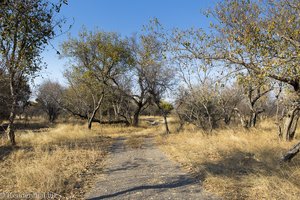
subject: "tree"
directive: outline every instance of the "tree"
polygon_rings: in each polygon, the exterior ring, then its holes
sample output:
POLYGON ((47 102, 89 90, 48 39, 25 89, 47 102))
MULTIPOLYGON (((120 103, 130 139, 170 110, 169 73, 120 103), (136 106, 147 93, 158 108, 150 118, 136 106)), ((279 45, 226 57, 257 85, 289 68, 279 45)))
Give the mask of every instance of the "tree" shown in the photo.
POLYGON ((174 72, 170 69, 168 65, 167 65, 163 62, 156 62, 158 63, 153 63, 152 67, 147 72, 148 76, 146 77, 146 81, 149 88, 149 93, 151 96, 151 102, 155 104, 157 106, 161 113, 164 118, 166 130, 166 133, 169 134, 170 132, 168 125, 167 119, 168 111, 164 109, 162 102, 163 97, 166 93, 169 90, 173 87, 174 83, 174 72))
POLYGON ((193 124, 198 127, 211 132, 215 128, 218 126, 218 121, 222 120, 222 112, 221 108, 218 103, 219 103, 217 88, 212 86, 210 83, 207 82, 200 85, 195 85, 191 88, 182 89, 177 98, 178 105, 177 110, 180 119, 193 124))
POLYGON ((234 116, 237 108, 240 103, 241 105, 241 103, 244 98, 244 96, 241 87, 237 84, 235 83, 229 86, 225 86, 221 88, 219 88, 218 99, 218 106, 220 106, 221 111, 221 115, 225 124, 225 125, 229 125, 231 122, 231 120, 234 116))
POLYGON ((135 108, 133 116, 133 125, 138 127, 140 113, 149 106, 151 98, 149 81, 153 75, 153 70, 156 64, 162 62, 162 45, 157 39, 150 35, 141 35, 138 39, 134 38, 131 39, 131 49, 135 62, 131 70, 131 74, 133 78, 132 82, 135 82, 131 85, 133 85, 130 96, 135 104, 135 108))
POLYGON ((48 119, 50 123, 54 123, 54 122, 58 117, 62 110, 61 105, 63 104, 63 100, 62 96, 64 91, 64 89, 59 83, 48 80, 44 82, 39 86, 37 94, 37 101, 43 111, 48 115, 48 119))
POLYGON ((293 110, 299 110, 300 88, 300 70, 299 66, 300 54, 300 45, 299 41, 300 35, 299 29, 300 19, 299 15, 300 11, 300 3, 296 0, 287 1, 283 0, 273 1, 267 0, 263 6, 254 1, 249 1, 227 0, 217 6, 211 13, 220 23, 213 26, 218 34, 215 35, 213 40, 208 47, 209 51, 202 52, 203 57, 225 62, 229 65, 237 68, 250 70, 256 77, 261 78, 266 77, 289 85, 293 88, 295 93, 299 98, 294 100, 293 106, 291 106, 285 121, 284 135, 289 135, 293 133, 292 124, 299 118, 294 116, 297 112, 293 110))
MULTIPOLYGON (((265 100, 270 91, 272 91, 273 87, 269 80, 265 78, 264 79, 258 78, 252 73, 248 71, 247 73, 240 73, 237 78, 238 82, 244 93, 244 94, 246 101, 246 106, 250 109, 249 116, 247 120, 244 120, 245 118, 246 117, 242 116, 244 122, 242 123, 245 128, 254 127, 256 126, 257 119, 258 115, 259 115, 265 111, 265 109, 262 103, 263 99, 265 100)), ((236 110, 240 116, 241 114, 240 112, 237 108, 236 110)))
MULTIPOLYGON (((9 80, 8 74, 5 73, 5 72, 0 69, 0 119, 3 120, 8 120, 9 118, 10 111, 9 109, 11 106, 12 99, 11 99, 9 83, 8 78, 9 80)), ((17 89, 17 97, 16 114, 18 114, 21 118, 21 116, 25 109, 29 104, 29 100, 31 93, 30 87, 27 82, 27 81, 22 79, 20 84, 18 88, 17 89)))
POLYGON ((0 121, 4 120, 9 118, 9 109, 7 109, 9 105, 10 89, 8 83, 8 77, 0 68, 0 121))
POLYGON ((6 0, 0 2, 0 60, 1 66, 8 75, 8 80, 10 91, 11 104, 10 108, 9 123, 7 130, 7 134, 12 145, 16 145, 14 130, 14 121, 16 114, 18 90, 22 81, 26 80, 30 77, 33 77, 41 68, 42 64, 40 54, 47 44, 49 40, 55 36, 55 27, 62 24, 62 20, 55 20, 55 13, 58 13, 64 1, 60 1, 58 4, 54 4, 46 0, 39 0, 33 1, 29 0, 19 1, 10 1, 6 0))
MULTIPOLYGON (((215 55, 213 57, 231 64, 250 70, 259 77, 268 77, 288 85, 293 88, 296 98, 292 99, 291 105, 285 117, 285 121, 282 131, 282 135, 286 135, 288 140, 295 134, 295 128, 299 118, 300 100, 300 70, 299 66, 300 56, 300 26, 300 2, 297 0, 279 0, 275 1, 269 0, 264 1, 263 7, 254 1, 248 1, 228 0, 219 4, 212 13, 220 23, 214 26, 219 34, 216 38, 215 43, 211 46, 215 55)), ((292 152, 291 150, 283 160, 287 161, 293 158, 299 151, 300 145, 296 145, 292 152)))
POLYGON ((127 44, 118 34, 110 32, 99 32, 101 31, 89 32, 84 30, 79 33, 79 38, 71 38, 62 45, 63 52, 62 56, 68 58, 71 64, 69 72, 66 75, 73 92, 77 97, 78 100, 86 99, 86 96, 81 96, 89 91, 90 102, 84 101, 83 103, 86 104, 84 113, 79 113, 67 108, 72 114, 88 119, 88 128, 91 129, 92 123, 108 91, 114 86, 118 85, 119 78, 132 64, 133 60, 127 44), (88 103, 92 102, 92 105, 88 103))
POLYGON ((175 77, 174 71, 171 68, 170 64, 167 60, 165 54, 166 53, 164 47, 155 35, 149 34, 148 37, 145 37, 146 42, 150 44, 148 48, 156 49, 152 55, 155 59, 151 59, 149 66, 145 70, 145 80, 148 90, 148 92, 151 98, 151 102, 157 106, 161 113, 164 118, 166 130, 166 134, 170 133, 168 126, 167 117, 167 112, 163 108, 161 103, 163 98, 167 91, 171 89, 174 85, 175 77))
POLYGON ((159 106, 158 106, 161 111, 164 118, 164 120, 166 131, 167 134, 171 132, 170 131, 168 126, 167 117, 171 112, 174 108, 172 104, 166 101, 162 100, 161 101, 159 104, 159 106))
POLYGON ((103 101, 105 95, 104 91, 103 86, 98 84, 94 79, 90 79, 78 72, 75 71, 71 72, 66 72, 64 76, 68 79, 69 86, 64 95, 64 102, 63 107, 72 114, 81 118, 87 119, 88 125, 88 129, 91 129, 92 124, 95 120, 95 116, 101 105, 103 101))
MULTIPOLYGON (((175 53, 176 60, 183 58, 191 58, 204 66, 200 73, 206 73, 207 68, 218 67, 222 72, 227 74, 234 73, 241 71, 250 71, 255 79, 261 79, 268 78, 289 85, 294 89, 295 93, 299 96, 300 87, 299 52, 300 46, 299 40, 300 36, 299 29, 300 19, 299 15, 300 9, 300 5, 298 0, 293 0, 289 1, 283 0, 264 0, 262 4, 260 1, 232 0, 226 0, 221 2, 212 10, 207 13, 215 18, 215 23, 211 24, 212 29, 209 33, 199 29, 191 29, 184 31, 180 31, 176 28, 171 34, 160 30, 156 31, 167 43, 170 51, 175 53)), ((292 134, 291 125, 297 118, 293 116, 297 113, 292 111, 299 108, 299 99, 294 101, 289 113, 286 117, 284 135, 292 134)))

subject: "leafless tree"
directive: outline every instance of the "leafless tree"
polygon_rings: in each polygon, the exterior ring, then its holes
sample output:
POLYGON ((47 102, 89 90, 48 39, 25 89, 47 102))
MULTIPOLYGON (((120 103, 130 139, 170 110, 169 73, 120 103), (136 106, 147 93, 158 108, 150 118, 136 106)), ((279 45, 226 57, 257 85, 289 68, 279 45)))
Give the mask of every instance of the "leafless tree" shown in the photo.
POLYGON ((48 119, 50 123, 54 123, 55 121, 61 113, 62 109, 61 105, 63 104, 63 95, 64 89, 59 83, 48 80, 49 81, 44 81, 39 87, 37 93, 37 101, 41 109, 48 115, 48 119))

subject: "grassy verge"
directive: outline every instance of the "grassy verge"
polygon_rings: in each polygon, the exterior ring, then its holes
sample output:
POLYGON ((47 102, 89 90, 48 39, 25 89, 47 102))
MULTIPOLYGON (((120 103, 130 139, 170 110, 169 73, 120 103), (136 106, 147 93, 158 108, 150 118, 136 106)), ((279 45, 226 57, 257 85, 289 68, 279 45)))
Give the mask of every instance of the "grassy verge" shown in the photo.
POLYGON ((85 126, 79 125, 66 124, 62 125, 58 125, 52 128, 47 128, 36 130, 24 130, 18 131, 16 135, 17 147, 12 148, 3 141, 0 147, 0 193, 7 193, 11 192, 16 193, 53 193, 70 197, 73 190, 82 188, 83 180, 81 175, 87 171, 91 165, 96 163, 101 164, 112 141, 109 137, 104 137, 102 133, 98 130, 88 131, 85 126))
POLYGON ((159 137, 158 141, 162 148, 169 156, 182 164, 189 171, 201 179, 204 189, 225 199, 299 199, 300 193, 300 160, 299 156, 288 164, 280 164, 279 159, 284 152, 291 147, 292 143, 288 142, 280 142, 277 137, 276 130, 271 121, 265 121, 258 128, 247 130, 236 128, 219 130, 209 135, 205 134, 190 127, 185 128, 183 132, 167 136, 159 137))

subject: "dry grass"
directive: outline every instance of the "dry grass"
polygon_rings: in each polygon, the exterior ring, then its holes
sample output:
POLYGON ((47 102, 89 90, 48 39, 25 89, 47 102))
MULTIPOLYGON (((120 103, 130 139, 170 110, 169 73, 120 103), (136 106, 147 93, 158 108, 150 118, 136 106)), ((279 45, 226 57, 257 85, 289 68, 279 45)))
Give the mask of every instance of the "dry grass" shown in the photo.
POLYGON ((86 171, 97 162, 101 163, 105 156, 106 151, 112 142, 113 138, 122 137, 126 138, 126 144, 132 148, 140 148, 144 141, 144 137, 160 134, 162 130, 160 126, 149 126, 147 120, 153 119, 157 121, 161 119, 156 117, 142 117, 141 123, 141 127, 127 127, 123 125, 100 125, 96 123, 93 124, 92 130, 87 130, 87 124, 81 122, 69 121, 55 126, 47 124, 40 118, 34 119, 24 127, 24 121, 18 121, 19 125, 19 129, 16 133, 17 148, 11 148, 5 139, 1 139, 0 144, 0 192, 28 193, 31 192, 46 193, 50 192, 66 196, 70 195, 70 191, 78 184, 78 175, 86 171))
POLYGON ((67 192, 74 188, 76 184, 76 178, 90 166, 96 162, 101 162, 106 154, 106 149, 111 145, 111 139, 102 136, 101 132, 93 130, 89 132, 85 126, 79 125, 66 124, 50 128, 38 130, 26 130, 18 131, 16 135, 17 147, 13 148, 9 147, 2 141, 0 148, 0 160, 2 160, 0 164, 0 192, 28 193, 31 192, 46 193, 51 192, 68 196, 67 192))
POLYGON ((162 117, 146 116, 141 116, 140 119, 140 123, 138 127, 119 125, 101 125, 97 124, 93 125, 93 130, 99 132, 100 132, 104 135, 114 138, 121 137, 129 138, 133 139, 135 137, 150 136, 154 136, 159 135, 165 131, 163 127, 159 125, 151 126, 149 122, 149 121, 153 121, 153 120, 160 123, 163 121, 162 117))
POLYGON ((186 169, 203 180, 203 185, 206 190, 225 199, 299 199, 300 193, 300 161, 299 156, 290 163, 281 165, 279 161, 280 157, 284 152, 291 147, 292 143, 288 142, 280 142, 277 137, 275 128, 272 121, 264 121, 258 128, 250 130, 245 130, 241 128, 236 128, 219 130, 213 133, 209 136, 200 131, 196 131, 192 126, 188 126, 184 131, 180 133, 158 138, 161 148, 173 158, 183 164, 186 169))

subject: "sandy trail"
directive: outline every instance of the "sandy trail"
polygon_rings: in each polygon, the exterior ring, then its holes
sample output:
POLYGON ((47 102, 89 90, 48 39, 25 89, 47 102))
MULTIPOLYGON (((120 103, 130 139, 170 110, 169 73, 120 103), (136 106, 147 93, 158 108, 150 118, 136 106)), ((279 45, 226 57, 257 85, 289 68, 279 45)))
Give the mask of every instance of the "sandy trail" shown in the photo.
POLYGON ((152 138, 145 138, 145 141, 141 148, 131 149, 125 145, 125 138, 119 137, 111 149, 111 153, 106 163, 106 167, 103 172, 92 191, 88 192, 85 198, 90 200, 103 199, 176 199, 180 200, 185 199, 217 199, 202 191, 200 182, 193 178, 181 169, 179 164, 168 159, 154 143, 152 138))

